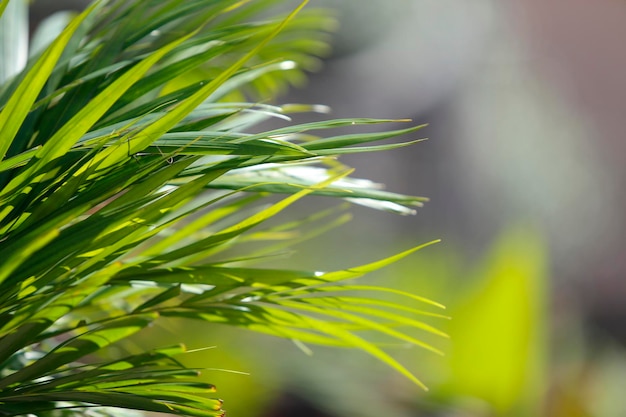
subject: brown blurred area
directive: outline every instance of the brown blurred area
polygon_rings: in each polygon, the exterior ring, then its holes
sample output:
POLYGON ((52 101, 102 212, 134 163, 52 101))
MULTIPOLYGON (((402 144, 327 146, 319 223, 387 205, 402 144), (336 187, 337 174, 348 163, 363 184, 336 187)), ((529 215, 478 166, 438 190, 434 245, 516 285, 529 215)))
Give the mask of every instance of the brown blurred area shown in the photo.
MULTIPOLYGON (((592 297, 592 309, 600 316, 609 316, 611 311, 622 319, 626 318, 623 301, 626 297, 626 227, 623 206, 626 201, 626 189, 623 184, 626 177, 626 136, 624 132, 624 122, 626 118, 626 81, 623 75, 626 68, 626 51, 623 46, 626 35, 626 3, 620 1, 604 0, 592 3, 581 0, 560 0, 550 1, 526 0, 521 2, 512 2, 510 12, 514 17, 521 34, 526 37, 532 68, 543 76, 575 110, 584 123, 588 126, 590 133, 585 139, 598 160, 598 169, 603 170, 602 175, 590 170, 587 175, 597 178, 593 188, 589 189, 588 198, 602 201, 610 210, 607 230, 597 230, 597 235, 588 240, 590 244, 597 242, 602 246, 602 251, 581 270, 584 292, 592 297)), ((620 320, 615 326, 622 340, 626 340, 626 322, 620 320)), ((602 224, 591 214, 587 221, 602 224)), ((583 171, 588 167, 582 166, 583 171)))
POLYGON ((626 87, 622 74, 626 67, 626 53, 623 48, 626 37, 626 4, 620 1, 602 0, 592 4, 582 0, 557 0, 553 1, 525 0, 511 4, 511 14, 515 16, 519 27, 528 38, 534 66, 560 88, 562 94, 584 113, 588 114, 599 134, 595 138, 599 146, 598 151, 618 165, 622 165, 626 147, 622 126, 625 114, 624 102, 626 87))

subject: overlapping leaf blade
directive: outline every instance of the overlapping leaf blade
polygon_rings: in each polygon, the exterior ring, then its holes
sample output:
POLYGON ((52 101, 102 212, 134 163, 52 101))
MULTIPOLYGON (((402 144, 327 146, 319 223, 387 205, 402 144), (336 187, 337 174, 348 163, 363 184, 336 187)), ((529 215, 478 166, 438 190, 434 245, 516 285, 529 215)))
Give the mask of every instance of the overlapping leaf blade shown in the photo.
MULTIPOLYGON (((176 0, 129 2, 118 0, 98 1, 76 18, 45 51, 33 54, 24 71, 0 89, 0 308, 0 415, 34 414, 43 416, 61 405, 70 409, 99 405, 194 416, 222 416, 221 401, 212 397, 213 386, 194 382, 199 370, 186 368, 174 357, 186 351, 182 346, 104 360, 113 346, 163 316, 225 324, 306 343, 361 348, 422 386, 421 381, 360 331, 369 331, 437 351, 403 328, 442 334, 419 318, 438 313, 420 312, 400 302, 376 301, 352 293, 372 290, 407 296, 399 290, 363 286, 342 282, 383 267, 411 253, 420 247, 367 265, 329 273, 256 268, 250 263, 348 220, 342 211, 322 211, 308 219, 260 227, 304 196, 324 195, 407 214, 426 199, 386 192, 373 182, 348 177, 350 171, 332 159, 340 154, 387 150, 415 142, 365 145, 416 131, 420 126, 380 133, 326 134, 331 129, 391 123, 398 120, 358 119, 327 120, 291 125, 289 112, 326 110, 319 106, 279 106, 246 101, 269 97, 293 82, 325 52, 325 31, 332 21, 314 12, 295 17, 304 4, 282 19, 257 22, 250 19, 275 1, 176 0), (287 126, 260 132, 256 125, 270 117, 288 122, 287 126), (246 244, 267 241, 273 244, 248 250, 246 244), (273 194, 288 194, 280 201, 264 199, 273 194), (300 227, 315 223, 312 231, 300 234, 300 227)), ((438 304, 411 294, 406 300, 438 304)))

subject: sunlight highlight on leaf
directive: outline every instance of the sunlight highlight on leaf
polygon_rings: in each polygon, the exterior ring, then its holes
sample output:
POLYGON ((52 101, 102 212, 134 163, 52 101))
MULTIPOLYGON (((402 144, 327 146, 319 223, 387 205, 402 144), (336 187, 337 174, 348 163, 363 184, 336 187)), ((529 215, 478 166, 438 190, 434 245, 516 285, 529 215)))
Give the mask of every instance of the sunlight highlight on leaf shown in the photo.
MULTIPOLYGON (((70 21, 45 50, 33 52, 25 68, 0 88, 0 415, 45 417, 56 411, 110 417, 122 409, 190 416, 223 416, 222 401, 213 397, 214 385, 197 380, 202 369, 184 366, 179 356, 209 348, 188 349, 182 344, 138 351, 129 338, 143 339, 143 330, 166 319, 183 319, 224 325, 291 340, 305 352, 310 344, 360 349, 425 389, 419 378, 385 350, 398 342, 439 353, 438 347, 421 339, 420 334, 446 338, 446 334, 421 319, 447 319, 441 314, 413 307, 416 302, 438 309, 442 305, 399 289, 355 284, 352 280, 391 264, 434 242, 374 262, 337 271, 260 268, 258 264, 293 252, 292 246, 348 223, 351 203, 398 214, 412 214, 428 199, 386 191, 382 184, 351 176, 353 170, 336 160, 340 155, 398 149, 421 140, 396 138, 415 134, 422 125, 382 132, 338 134, 333 129, 365 128, 408 120, 358 118, 329 120, 318 114, 315 122, 294 123, 296 112, 329 113, 326 105, 278 104, 267 101, 285 88, 298 83, 328 50, 327 37, 334 20, 318 11, 305 9, 306 1, 280 19, 266 17, 274 1, 174 0, 152 1, 99 0, 70 21), (313 196, 333 197, 344 204, 296 219, 280 220, 287 210, 297 211, 297 202, 313 196), (271 120, 279 126, 267 131, 262 123, 271 120), (374 144, 390 138, 394 143, 374 144), (385 293, 389 301, 376 298, 385 293)), ((0 13, 9 2, 0 2, 0 13)))

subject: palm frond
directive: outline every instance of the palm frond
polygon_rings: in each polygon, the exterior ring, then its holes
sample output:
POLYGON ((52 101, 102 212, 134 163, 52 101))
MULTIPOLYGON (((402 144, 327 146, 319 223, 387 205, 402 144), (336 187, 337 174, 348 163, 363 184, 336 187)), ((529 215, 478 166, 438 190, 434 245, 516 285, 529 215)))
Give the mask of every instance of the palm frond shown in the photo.
POLYGON ((5 82, 0 93, 0 416, 30 415, 60 415, 93 409, 93 415, 107 415, 112 407, 194 416, 222 416, 221 402, 213 397, 214 387, 194 380, 200 370, 184 368, 174 357, 185 352, 183 345, 106 360, 111 347, 163 316, 225 324, 306 343, 359 348, 391 366, 419 385, 424 386, 413 374, 360 332, 373 330, 381 336, 439 352, 404 329, 413 329, 446 336, 419 318, 442 315, 353 293, 365 291, 389 292, 439 308, 439 304, 396 290, 344 282, 392 263, 422 247, 363 266, 332 272, 262 269, 248 265, 272 252, 245 249, 245 242, 267 240, 288 246, 299 241, 298 229, 309 222, 324 221, 322 229, 348 220, 340 211, 324 211, 300 222, 260 226, 299 200, 312 195, 324 195, 403 214, 410 214, 426 199, 393 193, 370 181, 351 177, 352 171, 334 160, 338 155, 392 149, 416 142, 373 145, 369 143, 416 132, 421 126, 383 132, 318 136, 332 129, 395 122, 372 119, 327 120, 255 132, 257 124, 271 117, 290 121, 290 112, 325 110, 319 106, 260 104, 300 78, 326 50, 326 35, 333 21, 316 11, 298 13, 305 5, 278 19, 254 20, 253 16, 275 2, 230 2, 214 0, 129 2, 118 0, 99 0, 78 16, 44 49, 34 51, 24 69, 5 82), (282 200, 266 198, 281 193, 282 200))

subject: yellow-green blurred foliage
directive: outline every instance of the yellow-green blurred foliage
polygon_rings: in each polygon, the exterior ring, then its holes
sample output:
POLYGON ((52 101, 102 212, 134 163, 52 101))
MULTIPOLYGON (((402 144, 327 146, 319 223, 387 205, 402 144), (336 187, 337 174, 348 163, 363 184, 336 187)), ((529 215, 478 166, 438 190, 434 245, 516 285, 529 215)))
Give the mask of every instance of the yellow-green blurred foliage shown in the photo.
POLYGON ((446 364, 449 368, 449 377, 438 390, 448 398, 472 398, 481 400, 488 404, 494 415, 517 415, 524 416, 537 415, 545 387, 546 332, 547 320, 546 310, 547 290, 546 254, 541 239, 533 232, 520 228, 506 232, 494 245, 481 266, 466 277, 457 277, 463 280, 472 278, 469 284, 456 298, 456 302, 450 306, 451 321, 449 327, 451 346, 446 364))

